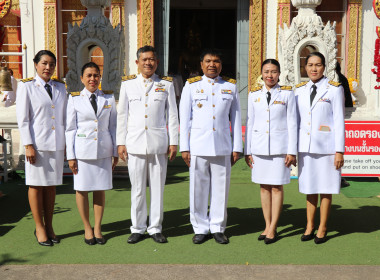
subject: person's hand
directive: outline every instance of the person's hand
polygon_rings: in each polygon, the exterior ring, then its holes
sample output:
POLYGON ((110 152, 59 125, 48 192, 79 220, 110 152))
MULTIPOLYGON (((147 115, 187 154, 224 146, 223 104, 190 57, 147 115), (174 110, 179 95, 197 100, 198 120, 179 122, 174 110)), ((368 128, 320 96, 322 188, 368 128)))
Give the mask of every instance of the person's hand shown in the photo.
POLYGON ((241 153, 237 152, 233 152, 231 155, 231 166, 233 166, 239 159, 239 154, 241 153))
POLYGON ((295 155, 291 155, 287 154, 285 160, 285 164, 287 168, 288 166, 288 168, 292 165, 296 166, 295 167, 297 166, 297 162, 296 157, 295 155))
POLYGON ((339 152, 336 152, 334 162, 334 164, 336 168, 336 170, 341 169, 339 168, 343 167, 344 163, 344 158, 343 153, 339 152))
POLYGON ((121 160, 126 161, 128 158, 127 150, 125 145, 119 145, 118 148, 118 154, 121 160))
POLYGON ((252 169, 253 167, 254 161, 252 155, 245 155, 245 161, 248 166, 252 169))
POLYGON ((118 163, 119 159, 118 157, 113 157, 112 171, 113 169, 114 171, 114 169, 118 163))
POLYGON ((33 145, 28 145, 26 146, 25 147, 25 152, 26 160, 31 163, 29 164, 34 164, 36 161, 36 152, 33 145))
POLYGON ((185 151, 183 152, 182 153, 182 157, 188 167, 190 167, 190 161, 191 157, 190 152, 186 151, 185 151))
POLYGON ((167 153, 169 157, 169 160, 172 161, 175 159, 177 152, 177 145, 171 145, 168 147, 168 151, 167 153))
POLYGON ((71 160, 68 160, 69 166, 69 167, 73 173, 74 175, 78 174, 78 169, 77 160, 75 159, 71 160))

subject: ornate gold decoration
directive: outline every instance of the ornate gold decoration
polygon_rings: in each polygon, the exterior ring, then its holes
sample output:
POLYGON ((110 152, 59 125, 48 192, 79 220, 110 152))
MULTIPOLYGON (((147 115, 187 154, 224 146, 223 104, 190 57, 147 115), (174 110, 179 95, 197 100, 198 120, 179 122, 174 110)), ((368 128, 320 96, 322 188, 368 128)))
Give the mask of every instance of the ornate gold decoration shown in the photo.
POLYGON ((362 18, 362 0, 349 0, 348 7, 348 33, 346 37, 346 76, 352 78, 359 79, 360 65, 361 42, 362 18))
POLYGON ((2 18, 9 12, 11 4, 11 0, 5 0, 4 3, 4 5, 0 11, 0 18, 2 18))
POLYGON ((12 0, 11 6, 11 10, 19 10, 20 8, 19 0, 12 0))
MULTIPOLYGON (((44 7, 45 29, 45 47, 46 49, 52 51, 57 57, 57 49, 58 43, 57 39, 58 37, 57 30, 56 17, 57 5, 55 0, 44 0, 44 7)), ((58 69, 58 67, 55 68, 58 69)))
MULTIPOLYGON (((284 22, 288 26, 290 26, 291 21, 290 18, 291 4, 291 0, 278 0, 277 13, 277 21, 276 34, 276 38, 278 38, 278 34, 279 26, 283 27, 284 22)), ((276 58, 278 58, 278 42, 276 42, 276 58)))
POLYGON ((149 45, 153 46, 154 44, 154 17, 153 13, 154 11, 153 0, 137 0, 138 22, 138 47, 143 47, 141 46, 149 45))
POLYGON ((118 24, 121 24, 123 26, 125 26, 125 22, 124 5, 124 1, 116 0, 114 1, 112 1, 111 8, 112 20, 112 24, 115 28, 118 24))
POLYGON ((255 86, 257 78, 260 74, 261 70, 261 64, 263 60, 265 53, 265 44, 262 42, 265 42, 265 25, 264 23, 265 5, 262 3, 267 1, 255 0, 250 0, 249 23, 249 78, 248 76, 249 84, 249 91, 255 86))

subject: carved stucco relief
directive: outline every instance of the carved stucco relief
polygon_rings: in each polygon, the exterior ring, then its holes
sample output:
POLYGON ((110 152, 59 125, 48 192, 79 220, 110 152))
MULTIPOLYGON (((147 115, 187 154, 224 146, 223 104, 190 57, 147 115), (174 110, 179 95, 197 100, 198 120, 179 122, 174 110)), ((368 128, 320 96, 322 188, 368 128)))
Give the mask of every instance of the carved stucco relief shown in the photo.
POLYGON ((138 22, 138 48, 147 45, 154 45, 154 17, 153 13, 154 11, 153 0, 137 0, 138 22))

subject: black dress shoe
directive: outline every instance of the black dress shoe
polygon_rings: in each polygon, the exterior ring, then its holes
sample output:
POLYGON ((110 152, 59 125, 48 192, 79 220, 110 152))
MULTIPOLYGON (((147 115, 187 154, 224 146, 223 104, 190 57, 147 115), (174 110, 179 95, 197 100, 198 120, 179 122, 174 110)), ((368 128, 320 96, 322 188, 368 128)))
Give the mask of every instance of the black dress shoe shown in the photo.
POLYGON ((267 238, 267 236, 264 240, 264 243, 268 245, 269 244, 275 243, 278 239, 278 235, 276 231, 275 234, 273 238, 267 238))
POLYGON ((266 235, 261 234, 258 238, 259 241, 265 240, 266 236, 266 235))
POLYGON ((209 235, 207 234, 195 234, 192 239, 193 243, 196 244, 201 244, 208 240, 209 239, 209 235))
POLYGON ((47 239, 47 240, 42 242, 38 241, 38 239, 36 235, 36 231, 35 229, 34 234, 39 245, 44 246, 53 246, 53 242, 52 244, 51 240, 47 239))
POLYGON ((160 243, 166 243, 168 242, 165 236, 161 233, 156 233, 152 235, 151 236, 155 242, 160 243))
POLYGON ((133 244, 137 243, 141 241, 145 238, 145 235, 143 234, 136 233, 132 233, 129 237, 127 241, 129 244, 133 244))
POLYGON ((212 234, 216 242, 220 244, 227 244, 229 243, 229 239, 223 234, 225 233, 217 232, 212 234))
POLYGON ((326 230, 324 237, 321 238, 317 237, 317 236, 316 234, 314 240, 315 244, 321 244, 326 242, 327 240, 327 232, 326 230))
POLYGON ((90 239, 88 239, 84 238, 84 242, 89 245, 95 245, 96 243, 95 237, 94 237, 90 239))
POLYGON ((95 237, 95 240, 97 244, 103 245, 107 242, 105 238, 103 237, 99 238, 95 237))
POLYGON ((303 234, 301 237, 301 241, 309 241, 313 239, 314 237, 314 233, 315 229, 313 229, 311 233, 308 235, 303 234))
POLYGON ((60 243, 60 240, 57 236, 53 238, 51 237, 49 237, 49 239, 52 243, 56 244, 60 243))

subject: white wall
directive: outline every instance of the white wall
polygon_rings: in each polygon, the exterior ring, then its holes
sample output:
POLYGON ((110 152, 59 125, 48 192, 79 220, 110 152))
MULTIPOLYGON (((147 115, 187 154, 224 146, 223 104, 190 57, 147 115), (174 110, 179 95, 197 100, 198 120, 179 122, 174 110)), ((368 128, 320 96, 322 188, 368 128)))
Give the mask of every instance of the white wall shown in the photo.
POLYGON ((126 40, 125 44, 126 66, 126 74, 128 75, 137 73, 137 65, 135 64, 138 41, 137 32, 138 28, 137 27, 137 0, 125 0, 125 20, 126 24, 125 29, 125 36, 126 40))
POLYGON ((277 9, 278 1, 276 0, 267 0, 266 22, 267 31, 266 38, 266 57, 264 58, 276 58, 277 34, 276 35, 277 25, 277 9))
POLYGON ((27 48, 26 66, 27 68, 27 77, 23 77, 25 78, 30 77, 35 75, 35 70, 33 62, 34 55, 40 50, 44 49, 45 44, 44 31, 44 4, 43 0, 20 0, 21 24, 22 45, 26 44, 27 48))
POLYGON ((377 85, 376 79, 376 75, 373 74, 371 70, 373 68, 374 56, 375 40, 377 39, 376 30, 376 26, 380 26, 380 20, 376 16, 373 9, 372 4, 372 0, 363 0, 363 10, 362 18, 363 22, 362 27, 361 51, 360 76, 360 90, 358 91, 359 99, 368 109, 378 116, 380 115, 380 105, 378 102, 378 98, 380 91, 374 89, 374 86, 377 85))

